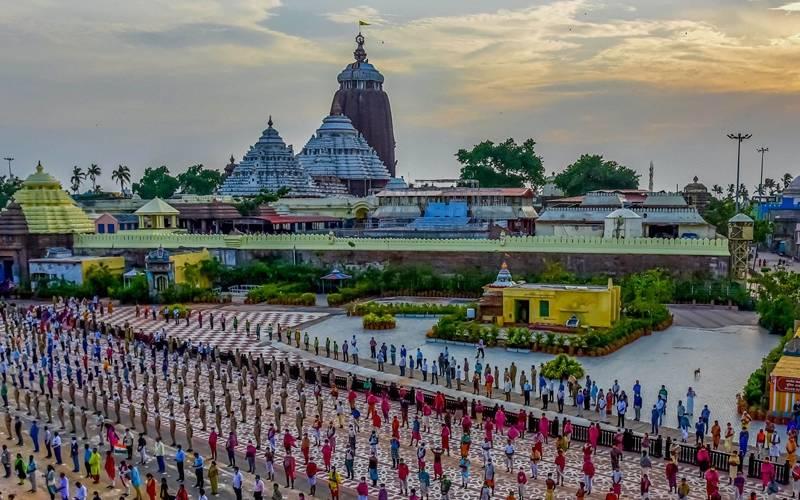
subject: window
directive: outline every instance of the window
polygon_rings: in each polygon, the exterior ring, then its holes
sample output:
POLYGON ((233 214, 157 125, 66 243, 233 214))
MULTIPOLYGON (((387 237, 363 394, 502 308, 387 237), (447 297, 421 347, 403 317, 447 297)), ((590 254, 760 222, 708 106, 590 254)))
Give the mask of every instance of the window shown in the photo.
POLYGON ((101 234, 105 233, 105 224, 98 224, 97 227, 97 231, 100 235, 101 234))
POLYGON ((115 233, 115 225, 113 224, 108 224, 108 233, 111 234, 115 233))
POLYGON ((539 303, 539 316, 544 318, 549 317, 549 301, 545 300, 540 300, 539 303))

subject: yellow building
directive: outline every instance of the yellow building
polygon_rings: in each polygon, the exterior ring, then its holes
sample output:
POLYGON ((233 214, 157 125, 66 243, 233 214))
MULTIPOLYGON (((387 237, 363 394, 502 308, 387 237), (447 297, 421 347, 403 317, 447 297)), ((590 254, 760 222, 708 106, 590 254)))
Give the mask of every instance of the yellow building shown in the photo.
POLYGON ((175 253, 160 248, 149 253, 145 259, 145 272, 151 291, 160 292, 173 285, 188 284, 199 288, 210 286, 207 278, 198 272, 200 264, 204 261, 210 259, 210 253, 205 249, 199 251, 175 253))
POLYGON ((178 219, 179 211, 160 198, 156 197, 133 213, 139 217, 139 229, 174 229, 178 228, 178 219))
POLYGON ((768 382, 769 390, 769 416, 777 418, 784 418, 791 417, 794 404, 800 401, 800 327, 797 327, 794 338, 787 342, 782 355, 770 373, 768 382))
POLYGON ((519 284, 502 289, 503 323, 519 323, 577 327, 610 328, 621 316, 621 290, 610 278, 607 286, 595 286, 544 284, 519 284))
POLYGON ((29 274, 33 286, 40 281, 49 281, 62 280, 80 285, 85 282, 89 272, 94 268, 101 266, 107 267, 111 275, 121 276, 125 269, 125 262, 122 256, 97 257, 91 256, 73 256, 68 254, 63 255, 49 255, 48 257, 29 260, 29 274))

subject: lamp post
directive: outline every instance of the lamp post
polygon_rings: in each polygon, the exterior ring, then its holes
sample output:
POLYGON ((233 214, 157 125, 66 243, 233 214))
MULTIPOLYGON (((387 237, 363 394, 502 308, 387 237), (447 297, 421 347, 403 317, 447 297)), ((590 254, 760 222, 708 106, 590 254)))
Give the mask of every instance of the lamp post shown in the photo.
POLYGON ((10 157, 5 157, 4 160, 8 162, 9 175, 9 179, 10 181, 13 176, 12 173, 11 163, 14 159, 15 158, 8 156, 10 157))
POLYGON ((741 145, 742 142, 751 138, 753 134, 744 134, 740 132, 735 134, 728 134, 728 139, 737 140, 737 166, 736 175, 735 198, 735 205, 736 213, 739 213, 740 205, 740 167, 741 145))
POLYGON ((765 153, 769 151, 769 148, 763 146, 759 148, 758 147, 757 152, 761 153, 761 163, 760 174, 759 191, 759 195, 764 196, 763 189, 764 167, 764 159, 765 153))

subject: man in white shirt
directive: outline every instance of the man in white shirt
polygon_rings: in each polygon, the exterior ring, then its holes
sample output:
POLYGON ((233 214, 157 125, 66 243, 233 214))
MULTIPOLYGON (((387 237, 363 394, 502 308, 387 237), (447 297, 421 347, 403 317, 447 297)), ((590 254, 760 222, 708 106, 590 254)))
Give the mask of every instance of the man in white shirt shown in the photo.
POLYGON ((242 500, 242 492, 243 478, 239 468, 234 466, 234 471, 232 481, 232 486, 237 500, 242 500))
POLYGON ((76 491, 76 495, 75 500, 87 500, 88 496, 88 491, 85 485, 84 485, 79 481, 75 483, 76 491))

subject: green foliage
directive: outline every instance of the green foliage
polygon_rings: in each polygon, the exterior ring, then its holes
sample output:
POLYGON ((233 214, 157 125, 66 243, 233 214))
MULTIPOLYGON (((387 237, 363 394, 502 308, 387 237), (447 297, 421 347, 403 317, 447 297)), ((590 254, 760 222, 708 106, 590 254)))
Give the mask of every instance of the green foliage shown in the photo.
POLYGON ((73 166, 72 175, 70 179, 71 188, 74 193, 78 192, 82 183, 86 179, 86 174, 81 167, 77 166, 73 166))
POLYGON ((709 202, 703 217, 710 224, 715 226, 718 233, 725 236, 728 236, 728 222, 732 217, 736 215, 735 199, 730 195, 723 198, 712 198, 709 202))
POLYGON ((355 316, 362 316, 368 314, 376 314, 381 315, 385 314, 400 315, 404 314, 413 315, 440 315, 457 313, 464 309, 465 306, 449 304, 409 303, 382 303, 369 301, 371 302, 360 302, 352 304, 347 308, 349 313, 355 316))
POLYGON ((576 359, 563 354, 559 354, 552 360, 543 364, 541 371, 542 375, 548 379, 557 380, 566 379, 573 376, 577 379, 583 378, 585 372, 580 362, 576 359))
MULTIPOLYGON (((280 283, 269 283, 248 291, 247 298, 250 303, 255 303, 268 302, 274 299, 279 299, 284 296, 290 296, 292 301, 306 291, 302 283, 278 282, 280 283)), ((309 294, 314 298, 314 294, 309 294)), ((309 305, 313 305, 314 301, 309 305)))
POLYGON ((125 304, 133 304, 137 303, 142 304, 146 303, 150 301, 149 289, 146 277, 143 274, 130 279, 128 286, 118 286, 114 287, 109 290, 109 296, 125 304))
POLYGON ((766 272, 752 280, 754 284, 757 298, 756 309, 760 316, 759 323, 773 333, 781 333, 793 327, 794 320, 800 318, 800 274, 780 269, 773 271, 766 272))
POLYGON ((102 171, 100 166, 96 164, 91 164, 88 168, 86 172, 86 176, 91 180, 92 184, 92 191, 97 193, 98 189, 97 182, 97 178, 101 175, 102 171))
POLYGON ((121 284, 121 276, 112 275, 109 269, 103 262, 99 264, 91 267, 87 272, 84 285, 96 295, 102 297, 108 296, 109 290, 121 284))
POLYGON ((528 328, 520 327, 512 327, 507 330, 507 339, 506 343, 508 347, 521 348, 530 348, 532 337, 532 333, 528 328))
POLYGON ((179 187, 182 193, 186 194, 203 195, 209 195, 214 193, 222 183, 223 179, 222 173, 216 170, 209 169, 205 169, 202 164, 191 165, 185 172, 176 175, 179 187))
POLYGON ((274 192, 267 190, 263 190, 257 195, 252 197, 244 198, 235 204, 236 208, 242 216, 248 216, 256 214, 259 208, 263 205, 277 201, 290 192, 289 188, 283 187, 276 192, 274 192))
POLYGON ((323 269, 304 264, 295 265, 279 260, 263 261, 259 260, 235 267, 226 266, 216 259, 210 259, 201 262, 200 271, 216 286, 227 288, 236 285, 259 285, 269 283, 291 282, 299 288, 293 291, 302 292, 312 292, 316 290, 319 282, 319 277, 327 272, 323 269))
POLYGON ((674 294, 675 286, 673 279, 662 269, 652 269, 647 271, 630 275, 623 280, 622 287, 622 298, 626 313, 632 317, 643 317, 652 315, 656 309, 665 308, 663 304, 672 302, 674 294))
POLYGON ((514 139, 510 138, 503 142, 496 144, 491 141, 485 141, 475 146, 470 150, 460 149, 455 156, 462 167, 460 171, 460 179, 476 179, 481 187, 521 187, 527 185, 536 187, 544 183, 544 170, 541 157, 536 154, 535 149, 536 142, 531 138, 518 145, 514 139))
POLYGON ((6 178, 3 174, 0 178, 0 208, 6 207, 13 194, 21 188, 22 180, 17 177, 6 178))
POLYGON ((786 343, 794 337, 794 333, 791 327, 781 339, 777 346, 770 351, 762 360, 762 365, 750 375, 746 384, 743 390, 743 396, 749 405, 757 405, 766 408, 766 400, 764 392, 767 374, 778 361, 783 353, 786 343))
POLYGON ((396 322, 395 317, 390 314, 380 314, 368 313, 362 317, 362 325, 364 329, 390 329, 396 327, 396 322))
POLYGON ((604 160, 602 155, 592 155, 584 154, 574 163, 569 166, 555 177, 555 184, 563 190, 566 196, 573 196, 582 195, 590 191, 605 189, 638 189, 640 175, 634 170, 610 160, 604 160))
POLYGON ((302 306, 314 306, 316 303, 316 295, 312 293, 286 293, 271 298, 266 301, 269 304, 293 305, 302 306))
POLYGON ((169 198, 176 192, 179 186, 178 180, 169 174, 169 169, 164 165, 157 168, 149 167, 145 169, 144 173, 139 182, 133 182, 133 192, 137 194, 144 199, 151 199, 156 197, 163 198, 169 198))
POLYGON ((754 309, 754 302, 747 289, 739 283, 731 280, 723 279, 687 279, 675 283, 675 288, 673 301, 681 303, 689 303, 693 301, 703 304, 711 303, 713 301, 718 304, 730 301, 735 304, 741 309, 750 310, 754 309))
POLYGON ((216 302, 219 296, 209 288, 205 288, 183 284, 173 285, 160 293, 160 303, 181 303, 204 302, 216 302))
POLYGON ((120 185, 120 190, 123 191, 125 190, 125 185, 129 183, 131 178, 130 171, 129 167, 125 165, 120 164, 116 169, 112 171, 111 179, 116 182, 120 185))

